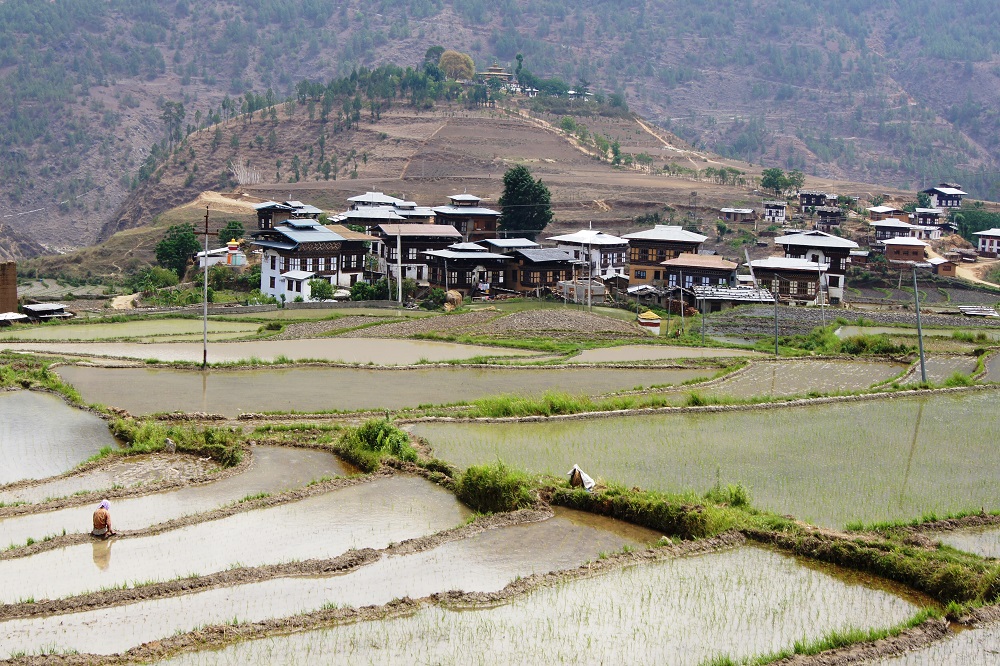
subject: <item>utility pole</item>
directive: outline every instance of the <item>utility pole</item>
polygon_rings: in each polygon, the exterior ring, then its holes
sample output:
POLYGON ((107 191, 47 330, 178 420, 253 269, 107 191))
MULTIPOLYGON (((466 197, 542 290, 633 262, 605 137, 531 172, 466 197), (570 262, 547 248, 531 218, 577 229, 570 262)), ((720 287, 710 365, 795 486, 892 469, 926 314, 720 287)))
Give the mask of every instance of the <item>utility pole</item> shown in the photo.
POLYGON ((776 358, 779 357, 778 326, 778 295, 780 292, 780 278, 778 278, 773 282, 777 287, 772 294, 774 298, 774 324, 775 346, 775 354, 776 358))
POLYGON ((203 235, 204 237, 203 246, 204 250, 203 261, 204 270, 203 277, 203 355, 202 370, 207 369, 207 335, 208 323, 207 319, 208 313, 208 244, 209 222, 209 208, 206 204, 205 222, 203 235))
POLYGON ((707 300, 703 294, 702 301, 702 346, 704 347, 706 343, 706 325, 707 313, 706 309, 707 300))
POLYGON ((682 337, 685 333, 685 317, 684 312, 686 303, 684 297, 684 290, 683 286, 684 282, 683 271, 679 270, 680 281, 679 285, 680 289, 680 303, 681 325, 680 334, 682 337))
POLYGON ((921 377, 922 383, 926 384, 927 380, 923 341, 922 334, 921 317, 919 303, 919 294, 917 280, 917 263, 912 264, 913 276, 914 300, 915 301, 916 319, 918 334, 918 342, 920 361, 921 377))
POLYGON ((402 267, 401 244, 401 230, 397 224, 397 295, 400 309, 403 307, 402 286, 402 267))

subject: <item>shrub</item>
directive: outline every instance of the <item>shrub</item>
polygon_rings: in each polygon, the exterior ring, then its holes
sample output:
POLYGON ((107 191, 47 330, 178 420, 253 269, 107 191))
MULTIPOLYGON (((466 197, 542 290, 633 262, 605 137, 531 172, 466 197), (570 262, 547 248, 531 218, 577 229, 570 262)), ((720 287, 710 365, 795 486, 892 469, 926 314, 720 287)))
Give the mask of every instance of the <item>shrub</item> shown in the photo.
POLYGON ((372 472, 378 469, 382 459, 387 456, 392 456, 401 460, 413 462, 417 460, 417 454, 411 445, 407 434, 387 419, 372 419, 357 428, 351 429, 342 435, 337 450, 353 464, 366 472, 372 472))
POLYGON ((134 419, 117 418, 110 423, 109 428, 114 436, 126 443, 128 449, 123 453, 130 455, 149 453, 163 450, 168 436, 175 442, 177 451, 209 457, 226 467, 236 466, 242 459, 241 435, 236 431, 223 428, 206 428, 200 431, 193 428, 169 426, 153 421, 138 421, 134 419))
POLYGON ((469 467, 457 482, 456 491, 458 499, 474 510, 485 513, 492 513, 512 511, 532 506, 534 502, 530 480, 527 474, 509 468, 500 460, 492 464, 469 467))

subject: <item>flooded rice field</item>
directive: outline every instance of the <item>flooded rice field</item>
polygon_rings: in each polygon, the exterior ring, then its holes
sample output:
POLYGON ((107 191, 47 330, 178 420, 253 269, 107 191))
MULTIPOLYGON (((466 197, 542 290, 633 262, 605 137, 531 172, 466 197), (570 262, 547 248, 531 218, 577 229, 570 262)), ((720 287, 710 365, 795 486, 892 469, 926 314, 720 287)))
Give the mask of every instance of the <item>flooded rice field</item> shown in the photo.
POLYGON ((64 498, 76 493, 120 487, 129 487, 150 483, 188 479, 207 474, 217 468, 217 464, 209 459, 182 454, 157 453, 110 460, 102 467, 86 472, 0 491, 0 503, 36 503, 49 499, 64 498))
MULTIPOLYGON (((203 321, 196 319, 155 319, 108 323, 47 325, 17 328, 8 332, 0 332, 0 340, 32 340, 36 341, 57 340, 75 340, 86 341, 137 338, 156 338, 160 336, 197 335, 200 340, 203 332, 203 321)), ((256 333, 259 324, 209 320, 209 335, 219 339, 242 337, 256 333)))
POLYGON ((981 381, 990 382, 1000 382, 1000 353, 995 353, 987 359, 985 366, 985 373, 981 381))
POLYGON ((66 472, 107 446, 117 445, 105 422, 94 414, 71 407, 60 398, 50 394, 28 391, 0 391, 0 485, 28 479, 41 479, 66 472))
POLYGON ((725 395, 737 397, 803 395, 811 392, 826 394, 842 391, 855 391, 867 388, 901 374, 908 367, 902 364, 850 361, 790 360, 753 364, 745 370, 713 386, 701 390, 691 387, 699 393, 725 395))
POLYGON ((931 536, 940 539, 942 543, 967 552, 991 558, 1000 558, 1000 528, 989 528, 985 529, 958 530, 946 532, 931 536))
MULTIPOLYGON (((188 515, 210 511, 250 495, 279 492, 303 487, 311 481, 326 476, 343 475, 351 471, 332 454, 317 450, 259 446, 252 449, 253 460, 249 469, 242 473, 204 484, 186 486, 177 490, 118 500, 112 503, 113 526, 118 530, 136 530, 188 515)), ((91 528, 91 519, 95 506, 87 505, 0 519, 0 548, 12 543, 22 545, 29 537, 40 541, 44 536, 88 532, 91 528)), ((87 490, 101 490, 102 486, 92 486, 87 490)))
MULTIPOLYGON (((918 332, 916 328, 899 327, 859 326, 846 325, 837 329, 835 333, 838 337, 843 338, 864 335, 886 334, 892 336, 917 336, 918 332)), ((928 328, 922 327, 923 336, 944 337, 951 337, 957 332, 974 336, 981 334, 985 335, 989 340, 1000 340, 1000 328, 980 328, 946 329, 928 328)))
MULTIPOLYGON (((282 357, 292 360, 310 359, 349 363, 368 363, 382 365, 399 365, 467 359, 480 356, 533 356, 531 352, 490 347, 430 341, 387 339, 341 338, 276 341, 227 342, 208 346, 208 363, 234 363, 251 359, 272 362, 282 357)), ((45 343, 0 341, 0 348, 13 351, 122 358, 143 360, 154 359, 165 362, 179 362, 202 363, 203 349, 201 342, 154 343, 150 344, 97 342, 85 343, 45 343)))
POLYGON ((313 412, 326 410, 391 409, 467 401, 500 393, 536 396, 551 390, 593 395, 656 385, 675 384, 714 374, 715 369, 548 368, 528 369, 433 368, 398 370, 316 367, 201 371, 151 368, 103 368, 80 366, 61 366, 55 370, 66 381, 73 385, 87 401, 123 408, 134 414, 145 414, 168 411, 202 411, 235 416, 242 412, 279 411, 313 412))
MULTIPOLYGON (((933 384, 943 383, 956 373, 970 375, 975 372, 977 365, 977 358, 970 356, 931 355, 925 357, 925 365, 927 381, 933 384)), ((921 373, 918 360, 906 382, 912 384, 921 382, 921 373)))
POLYGON ((518 577, 574 568, 607 552, 620 551, 623 546, 642 547, 657 540, 657 533, 624 523, 559 508, 555 517, 542 522, 494 529, 414 554, 388 556, 345 575, 283 578, 81 613, 0 623, 0 635, 4 635, 4 650, 37 653, 43 649, 112 655, 151 640, 157 640, 202 626, 234 621, 253 622, 314 611, 328 604, 351 606, 380 605, 405 596, 417 598, 451 590, 470 592, 497 592, 518 577), (105 631, 108 626, 116 627, 114 632, 105 631))
POLYGON ((569 360, 575 363, 605 363, 651 361, 690 358, 719 358, 760 356, 759 352, 733 349, 654 345, 626 345, 613 347, 584 350, 578 355, 569 360))
POLYGON ((996 664, 1000 661, 1000 623, 994 623, 987 626, 955 632, 945 640, 938 641, 924 648, 896 657, 865 663, 869 666, 974 666, 996 664))
POLYGON ((353 548, 382 548, 391 543, 430 534, 458 525, 469 513, 451 493, 420 478, 392 477, 359 484, 283 505, 241 513, 145 537, 100 540, 0 562, 0 579, 5 581, 0 592, 0 603, 13 603, 23 599, 61 598, 112 587, 132 586, 149 581, 166 581, 195 574, 204 575, 240 566, 251 567, 297 560, 333 558, 353 548))
POLYGON ((500 459, 521 469, 562 476, 575 462, 593 477, 668 492, 705 491, 717 484, 743 483, 757 506, 826 526, 845 526, 848 522, 911 519, 932 512, 941 515, 966 509, 1000 509, 995 480, 1000 476, 1000 420, 996 419, 997 391, 877 400, 764 410, 688 413, 555 421, 539 423, 426 423, 413 426, 413 432, 427 439, 437 456, 463 467, 500 459), (956 423, 978 424, 975 428, 955 428, 956 423))
POLYGON ((424 608, 410 616, 378 622, 362 622, 327 629, 240 643, 219 650, 185 654, 161 663, 195 665, 246 663, 294 664, 331 656, 351 664, 663 663, 696 665, 725 654, 737 660, 790 647, 796 641, 814 639, 836 629, 892 626, 912 616, 918 607, 894 594, 847 584, 824 572, 802 566, 796 560, 763 549, 744 549, 631 566, 591 578, 573 580, 537 590, 502 606, 475 610, 452 610, 434 606, 424 608))

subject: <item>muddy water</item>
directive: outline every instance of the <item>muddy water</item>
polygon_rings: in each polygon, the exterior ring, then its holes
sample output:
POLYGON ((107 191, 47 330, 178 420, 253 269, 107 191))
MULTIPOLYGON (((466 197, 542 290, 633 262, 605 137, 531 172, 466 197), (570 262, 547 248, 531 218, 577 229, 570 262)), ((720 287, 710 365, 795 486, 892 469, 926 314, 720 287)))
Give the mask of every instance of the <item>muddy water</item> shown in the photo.
POLYGON ((870 666, 969 666, 994 665, 1000 662, 1000 623, 994 623, 986 626, 954 633, 944 640, 936 642, 925 648, 908 653, 895 658, 866 662, 870 666))
POLYGON ((323 630, 242 643, 219 650, 182 655, 164 664, 299 663, 319 657, 355 664, 662 663, 695 665, 725 654, 738 660, 789 647, 798 639, 815 639, 833 630, 855 627, 886 627, 897 623, 916 613, 917 607, 892 594, 848 585, 828 575, 801 566, 793 559, 764 550, 746 549, 634 566, 592 578, 572 581, 535 591, 509 604, 477 611, 454 611, 432 606, 407 617, 379 622, 365 622, 323 630))
POLYGON ((710 377, 715 369, 601 369, 597 368, 529 369, 434 368, 384 371, 359 368, 282 368, 240 371, 197 371, 144 368, 100 368, 80 366, 62 366, 57 369, 60 376, 79 390, 87 401, 124 408, 134 414, 174 411, 204 411, 235 416, 242 412, 269 411, 310 411, 415 407, 421 404, 445 404, 503 393, 538 395, 551 390, 579 394, 594 395, 655 385, 676 384, 700 377, 710 377), (349 391, 331 390, 343 386, 352 387, 349 391))
MULTIPOLYGON (((944 382, 955 373, 970 375, 975 372, 977 365, 977 358, 968 356, 955 356, 936 355, 925 357, 925 366, 928 383, 937 384, 944 382)), ((915 365, 914 371, 906 383, 913 384, 921 382, 921 373, 918 361, 915 365)))
POLYGON ((945 544, 964 551, 992 558, 1000 558, 1000 528, 993 528, 989 529, 965 530, 942 533, 934 536, 939 539, 945 544))
POLYGON ((117 445, 103 420, 90 413, 70 407, 61 399, 49 394, 26 391, 0 392, 0 481, 0 485, 26 479, 41 479, 68 471, 104 447, 117 445))
POLYGON ((194 574, 204 575, 236 566, 250 567, 306 559, 335 557, 354 547, 382 548, 390 543, 436 532, 459 524, 469 512, 447 491, 420 478, 394 477, 352 486, 289 504, 243 513, 144 538, 123 538, 43 552, 33 556, 0 562, 0 579, 5 581, 0 593, 0 602, 9 603, 32 596, 36 599, 66 597, 110 586, 132 585, 145 581, 164 581, 194 574))
POLYGON ((597 558, 601 552, 616 552, 626 545, 640 547, 657 540, 657 533, 619 522, 569 510, 557 509, 555 518, 543 522, 492 530, 420 553, 389 557, 345 575, 313 578, 285 578, 91 612, 38 619, 13 621, 0 624, 5 649, 35 653, 47 646, 88 653, 110 654, 203 625, 226 623, 234 618, 250 622, 313 611, 328 603, 354 607, 383 604, 400 597, 420 598, 443 591, 492 592, 500 590, 516 577, 571 568, 597 558), (112 633, 103 629, 110 625, 116 627, 112 633))
POLYGON ((902 364, 844 361, 793 360, 755 364, 731 378, 698 392, 703 393, 747 397, 763 395, 784 396, 805 394, 810 392, 827 393, 864 389, 902 373, 908 367, 902 364))
POLYGON ((0 503, 33 503, 56 498, 68 497, 74 493, 111 488, 116 485, 126 487, 167 480, 188 479, 206 474, 218 467, 212 460, 181 454, 167 454, 159 453, 114 460, 99 469, 84 473, 43 482, 11 490, 0 492, 0 503))
MULTIPOLYGON (((264 492, 273 493, 305 486, 310 481, 325 476, 343 475, 349 471, 334 455, 320 451, 279 447, 254 447, 252 465, 248 471, 215 482, 182 488, 178 490, 128 499, 117 500, 112 503, 113 526, 120 530, 136 530, 186 515, 208 511, 250 495, 264 492)), ((23 544, 29 537, 39 540, 45 536, 90 531, 93 510, 97 507, 88 505, 0 520, 0 548, 12 543, 23 544)))
POLYGON ((670 359, 693 358, 749 357, 761 355, 757 352, 730 349, 651 345, 627 345, 607 348, 586 350, 569 360, 578 363, 597 363, 643 361, 652 361, 670 359))
MULTIPOLYGON (((871 335, 880 334, 917 336, 918 332, 916 328, 894 327, 874 327, 842 326, 834 332, 838 337, 843 338, 861 335, 871 335)), ((994 328, 937 329, 933 328, 923 328, 922 331, 924 336, 945 337, 951 337, 955 331, 960 331, 974 336, 983 333, 991 340, 1000 340, 1000 329, 994 328)))
POLYGON ((984 391, 973 393, 761 410, 503 424, 417 424, 412 431, 428 440, 437 456, 463 467, 500 459, 524 470, 561 475, 575 462, 596 478, 670 492, 693 490, 703 492, 717 483, 741 483, 750 490, 754 505, 823 525, 841 527, 849 522, 910 519, 932 512, 940 515, 970 509, 1000 510, 996 479, 1000 477, 1000 419, 995 418, 1000 391, 984 391), (956 428, 961 422, 978 424, 975 428, 956 428))
MULTIPOLYGON (((5 333, 0 333, 0 339, 9 340, 90 340, 133 338, 144 338, 167 335, 202 335, 203 323, 198 319, 172 319, 170 320, 146 320, 116 323, 39 326, 18 329, 5 333)), ((237 337, 255 333, 260 325, 244 323, 220 321, 209 321, 209 334, 218 337, 237 337)))
MULTIPOLYGON (((530 352, 481 346, 429 341, 382 339, 338 339, 333 338, 278 341, 259 341, 219 343, 208 347, 208 363, 237 362, 255 358, 264 361, 275 361, 280 355, 292 360, 315 359, 348 363, 370 363, 380 365, 407 365, 425 361, 432 362, 467 359, 478 356, 531 356, 530 352)), ((200 343, 187 342, 142 344, 134 343, 28 343, 0 341, 0 348, 21 351, 101 356, 136 359, 155 359, 166 362, 183 361, 201 364, 204 349, 200 343)))
POLYGON ((1000 353, 994 353, 987 361, 985 365, 986 372, 982 379, 985 382, 1000 382, 1000 353))

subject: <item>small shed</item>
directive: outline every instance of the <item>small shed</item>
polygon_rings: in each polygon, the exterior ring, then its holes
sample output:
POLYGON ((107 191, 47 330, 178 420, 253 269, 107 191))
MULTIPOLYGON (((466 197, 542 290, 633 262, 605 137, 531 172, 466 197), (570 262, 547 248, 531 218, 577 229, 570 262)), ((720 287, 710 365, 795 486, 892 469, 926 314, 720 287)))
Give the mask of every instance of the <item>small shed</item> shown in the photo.
POLYGON ((66 311, 66 305, 61 303, 39 303, 22 306, 29 319, 40 321, 46 321, 56 319, 66 319, 71 318, 75 315, 66 311))
POLYGON ((6 312, 4 313, 0 313, 0 326, 9 326, 15 323, 19 323, 29 320, 26 315, 14 312, 6 312))

